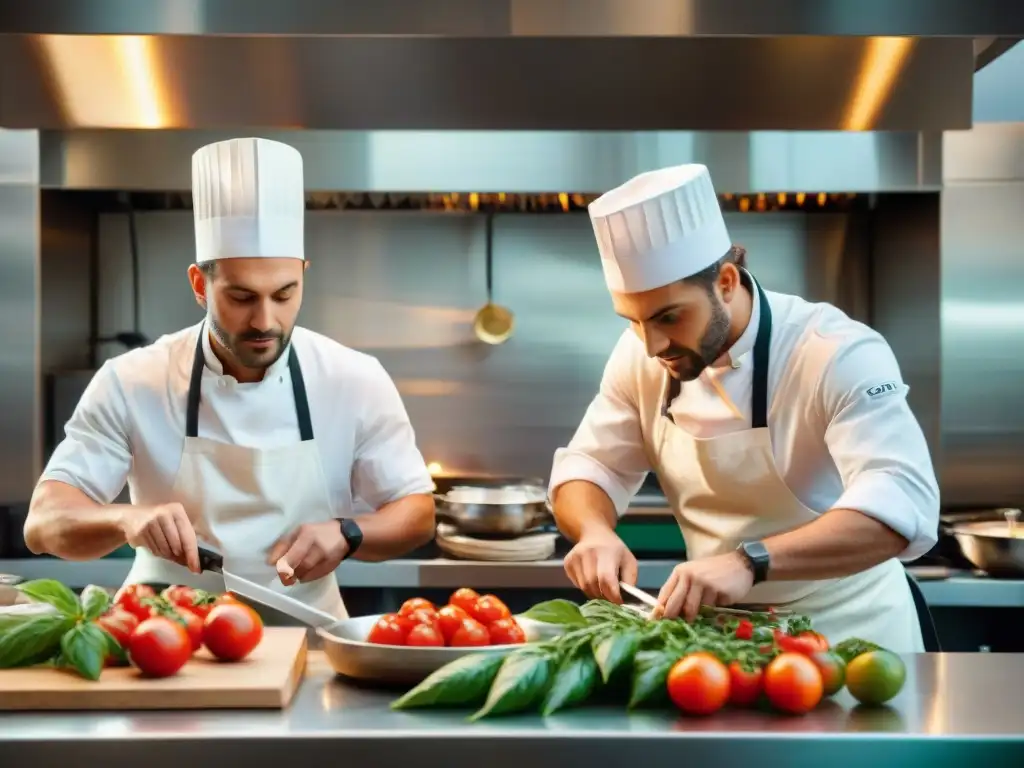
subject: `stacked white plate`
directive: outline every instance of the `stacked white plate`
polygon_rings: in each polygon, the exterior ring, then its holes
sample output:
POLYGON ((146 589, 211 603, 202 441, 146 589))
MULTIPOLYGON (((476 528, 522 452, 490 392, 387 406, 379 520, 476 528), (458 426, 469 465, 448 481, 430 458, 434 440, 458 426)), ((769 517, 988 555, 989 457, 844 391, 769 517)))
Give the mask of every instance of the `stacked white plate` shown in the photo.
POLYGON ((557 540, 557 533, 527 533, 515 538, 501 539, 488 539, 472 537, 460 534, 454 526, 442 523, 437 526, 436 541, 439 547, 446 555, 458 559, 503 562, 527 562, 547 560, 554 554, 557 540))

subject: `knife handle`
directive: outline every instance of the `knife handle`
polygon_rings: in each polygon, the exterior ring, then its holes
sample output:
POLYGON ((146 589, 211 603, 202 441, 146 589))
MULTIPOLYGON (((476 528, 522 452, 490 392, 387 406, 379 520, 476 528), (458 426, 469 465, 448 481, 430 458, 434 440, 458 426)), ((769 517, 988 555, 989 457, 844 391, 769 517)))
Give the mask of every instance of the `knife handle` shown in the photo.
POLYGON ((198 551, 200 569, 204 572, 222 572, 223 568, 223 556, 205 548, 199 546, 198 551))

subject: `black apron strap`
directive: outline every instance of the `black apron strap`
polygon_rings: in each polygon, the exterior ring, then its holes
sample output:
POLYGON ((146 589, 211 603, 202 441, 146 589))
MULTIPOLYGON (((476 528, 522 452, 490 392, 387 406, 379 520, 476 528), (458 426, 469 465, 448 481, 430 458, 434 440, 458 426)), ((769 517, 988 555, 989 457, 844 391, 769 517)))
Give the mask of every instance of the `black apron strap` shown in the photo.
MULTIPOLYGON (((203 325, 198 336, 194 356, 187 399, 186 414, 186 438, 198 438, 198 422, 202 375, 205 365, 202 340, 207 328, 203 325)), ((288 364, 295 404, 300 437, 303 442, 313 440, 314 436, 309 405, 301 367, 293 345, 289 347, 288 364)))
POLYGON ((941 647, 933 618, 922 591, 916 580, 907 572, 906 576, 921 628, 924 650, 928 653, 936 653, 941 652, 941 647))
MULTIPOLYGON (((759 303, 759 322, 753 352, 752 411, 752 429, 767 428, 768 396, 768 377, 770 357, 770 346, 772 327, 772 316, 771 309, 763 289, 745 269, 741 269, 741 280, 752 292, 755 285, 759 303)), ((681 381, 666 374, 669 378, 666 396, 662 406, 662 416, 670 417, 669 408, 681 391, 681 381)))

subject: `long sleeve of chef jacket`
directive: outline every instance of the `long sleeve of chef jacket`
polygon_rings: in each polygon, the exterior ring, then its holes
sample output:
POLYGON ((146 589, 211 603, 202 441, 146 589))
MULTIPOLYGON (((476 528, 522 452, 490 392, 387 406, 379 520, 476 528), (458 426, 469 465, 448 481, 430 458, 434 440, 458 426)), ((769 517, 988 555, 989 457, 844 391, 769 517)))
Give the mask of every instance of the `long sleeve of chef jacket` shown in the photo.
MULTIPOLYGON (((890 347, 878 333, 843 316, 821 319, 814 315, 779 322, 772 350, 791 353, 788 361, 773 362, 769 385, 769 424, 776 464, 781 476, 804 505, 821 513, 833 508, 849 508, 880 520, 910 542, 900 559, 911 561, 928 551, 938 539, 939 491, 925 437, 905 398, 908 391, 890 347), (787 333, 801 340, 786 349, 787 333)), ((621 516, 651 467, 655 446, 647 444, 660 413, 664 373, 657 361, 648 359, 639 340, 628 330, 617 343, 604 372, 599 389, 569 445, 556 451, 550 482, 551 490, 575 478, 590 481, 605 491, 621 516)), ((738 389, 746 395, 734 398, 747 423, 736 421, 728 430, 750 429, 750 365, 739 371, 727 371, 723 378, 748 376, 738 389)), ((690 410, 689 419, 700 418, 690 410)))

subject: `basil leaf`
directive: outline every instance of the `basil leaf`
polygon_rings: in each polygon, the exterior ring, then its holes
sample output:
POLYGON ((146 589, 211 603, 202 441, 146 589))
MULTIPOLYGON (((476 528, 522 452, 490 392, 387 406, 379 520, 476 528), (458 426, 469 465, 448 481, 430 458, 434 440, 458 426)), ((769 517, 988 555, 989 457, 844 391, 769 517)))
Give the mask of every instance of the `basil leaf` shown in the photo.
POLYGON ((848 664, 856 657, 864 653, 883 649, 875 643, 857 638, 849 638, 839 643, 831 649, 835 653, 847 664, 848 664))
POLYGON ((542 706, 542 714, 546 716, 582 702, 591 694, 598 682, 599 676, 598 666, 588 645, 583 645, 577 652, 563 660, 555 674, 551 687, 542 706))
POLYGON ((61 651, 64 663, 78 671, 80 675, 89 680, 98 680, 103 669, 109 646, 108 636, 100 627, 91 623, 79 623, 63 636, 61 643, 61 651))
POLYGON ((83 591, 80 599, 82 607, 83 617, 84 621, 91 621, 97 618, 107 611, 110 606, 111 598, 108 592, 100 587, 93 585, 88 585, 83 591))
POLYGON ((16 586, 18 590, 36 602, 49 603, 67 617, 80 618, 81 614, 81 606, 77 597, 73 591, 58 581, 51 579, 40 579, 26 582, 16 586))
POLYGON ((507 657, 492 684, 486 700, 482 707, 469 718, 472 722, 490 715, 507 714, 524 711, 536 705, 546 693, 551 682, 553 662, 547 654, 535 652, 516 652, 507 657))
POLYGON ((505 655, 498 653, 488 653, 463 656, 435 671, 419 684, 391 704, 393 710, 437 706, 475 706, 484 700, 490 687, 505 659, 505 655))
POLYGON ((567 600, 557 599, 537 604, 524 613, 523 616, 539 622, 565 626, 585 626, 587 622, 577 605, 567 600))
POLYGON ((639 633, 632 631, 615 631, 603 637, 596 638, 593 644, 593 654, 600 670, 603 679, 606 684, 618 670, 626 668, 631 664, 638 649, 641 637, 639 633))
POLYGON ((74 625, 74 620, 57 613, 41 616, 37 615, 19 623, 6 626, 0 637, 0 669, 30 666, 41 663, 52 657, 60 650, 62 637, 74 625))
POLYGON ((122 647, 113 635, 101 625, 97 624, 97 626, 103 634, 106 645, 106 654, 108 658, 120 664, 128 661, 127 649, 122 647))
POLYGON ((635 655, 631 692, 628 708, 663 704, 668 701, 666 683, 668 674, 672 667, 682 656, 681 652, 674 650, 655 650, 653 651, 641 651, 635 655))

